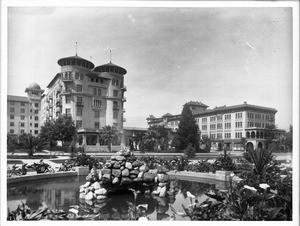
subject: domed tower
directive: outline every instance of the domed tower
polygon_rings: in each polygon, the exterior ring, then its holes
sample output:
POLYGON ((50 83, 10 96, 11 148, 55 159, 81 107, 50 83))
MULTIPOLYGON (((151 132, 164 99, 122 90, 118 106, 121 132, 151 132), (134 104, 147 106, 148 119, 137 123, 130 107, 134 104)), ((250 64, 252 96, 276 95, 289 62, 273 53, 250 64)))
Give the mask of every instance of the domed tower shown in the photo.
POLYGON ((126 102, 126 97, 125 99, 124 92, 128 90, 124 84, 124 75, 128 72, 123 68, 121 67, 110 62, 110 63, 98 66, 93 69, 94 72, 98 72, 101 77, 106 77, 110 79, 109 84, 105 98, 106 100, 106 125, 114 126, 120 131, 121 141, 124 145, 123 123, 126 120, 123 118, 123 114, 125 111, 124 106, 124 102, 126 102))

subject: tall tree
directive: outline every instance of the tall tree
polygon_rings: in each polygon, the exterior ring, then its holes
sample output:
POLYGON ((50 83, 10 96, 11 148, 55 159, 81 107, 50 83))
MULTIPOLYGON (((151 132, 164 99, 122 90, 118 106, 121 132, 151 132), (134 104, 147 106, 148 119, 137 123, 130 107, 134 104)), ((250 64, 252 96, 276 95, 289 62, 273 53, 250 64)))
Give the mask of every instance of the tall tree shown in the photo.
POLYGON ((41 128, 40 136, 47 141, 53 146, 53 143, 58 141, 62 141, 63 144, 65 141, 69 142, 73 141, 76 136, 76 127, 74 122, 71 117, 65 115, 60 117, 55 120, 47 120, 43 126, 41 128))
POLYGON ((186 149, 190 143, 196 150, 199 150, 199 142, 200 138, 199 133, 199 128, 193 115, 188 105, 186 104, 185 104, 182 111, 181 116, 181 120, 180 120, 177 132, 177 136, 174 138, 178 140, 174 143, 176 144, 175 148, 180 151, 186 149))
POLYGON ((107 142, 108 145, 108 149, 110 153, 112 148, 112 143, 118 141, 118 131, 115 127, 111 126, 107 125, 109 126, 105 126, 101 128, 104 130, 100 132, 100 137, 103 141, 107 142))
POLYGON ((144 137, 143 136, 144 142, 144 147, 148 150, 157 151, 162 150, 166 150, 168 147, 169 137, 167 129, 163 126, 158 126, 157 125, 149 127, 144 137))

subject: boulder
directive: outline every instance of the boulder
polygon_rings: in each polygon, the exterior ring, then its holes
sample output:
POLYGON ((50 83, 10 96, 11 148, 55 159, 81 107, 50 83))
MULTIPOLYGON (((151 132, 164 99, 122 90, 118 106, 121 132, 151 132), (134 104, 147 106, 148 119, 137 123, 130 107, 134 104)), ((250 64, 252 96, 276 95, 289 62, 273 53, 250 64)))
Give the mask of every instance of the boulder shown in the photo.
POLYGON ((158 171, 156 170, 158 169, 152 169, 148 171, 148 172, 156 175, 158 171))
POLYGON ((169 178, 170 177, 166 174, 157 174, 158 180, 158 182, 164 183, 168 182, 169 178))
POLYGON ((95 182, 92 186, 93 186, 95 190, 102 188, 101 187, 99 182, 95 182))
POLYGON ((121 165, 120 170, 124 170, 125 168, 126 167, 122 166, 121 165))
POLYGON ((119 183, 119 179, 120 178, 116 177, 112 180, 112 184, 114 184, 114 185, 119 183))
POLYGON ((111 172, 111 170, 109 169, 102 169, 101 171, 103 176, 105 174, 110 174, 111 172))
POLYGON ((143 177, 144 172, 139 172, 138 177, 141 178, 143 177))
POLYGON ((136 178, 138 176, 134 174, 130 174, 129 178, 130 177, 132 179, 136 178))
POLYGON ((132 169, 132 164, 130 162, 126 162, 125 165, 126 168, 130 170, 132 169))
POLYGON ((98 177, 100 181, 102 178, 102 172, 101 170, 98 174, 98 177))
POLYGON ((110 183, 111 181, 111 174, 104 174, 102 177, 103 184, 104 183, 110 183))
POLYGON ((93 192, 90 191, 89 193, 85 195, 85 199, 87 200, 91 200, 95 197, 94 196, 93 192))
POLYGON ((125 161, 126 159, 124 156, 118 155, 116 156, 116 160, 121 161, 125 161))
POLYGON ((163 187, 167 185, 167 183, 159 183, 159 187, 163 187))
POLYGON ((131 169, 130 174, 138 175, 140 172, 137 170, 132 170, 131 169))
POLYGON ((82 193, 86 192, 85 191, 85 188, 81 187, 83 188, 80 188, 79 192, 82 193))
POLYGON ((131 184, 132 183, 132 179, 128 177, 122 177, 121 182, 121 184, 127 185, 125 184, 131 184))
POLYGON ((120 169, 113 169, 112 171, 112 175, 115 177, 120 177, 122 172, 120 169))
POLYGON ((80 199, 84 199, 86 194, 84 193, 80 193, 79 196, 80 199))
POLYGON ((116 160, 116 156, 114 154, 112 157, 111 155, 111 160, 116 160))
POLYGON ((119 162, 115 162, 113 166, 114 169, 120 169, 121 165, 122 164, 118 161, 119 162))
POLYGON ((144 180, 140 177, 136 177, 138 178, 134 178, 133 181, 136 182, 142 182, 144 180))
POLYGON ((104 195, 97 195, 96 199, 97 197, 97 200, 102 200, 108 198, 104 195))
POLYGON ((123 171, 122 169, 122 176, 125 177, 129 176, 129 171, 126 167, 123 171))
POLYGON ((143 174, 143 180, 146 182, 152 182, 154 180, 155 176, 156 175, 146 172, 143 174))
POLYGON ((90 182, 89 181, 87 182, 82 186, 85 188, 89 187, 90 186, 90 182))
POLYGON ((97 196, 100 195, 106 195, 107 194, 107 190, 104 188, 102 188, 97 190, 96 189, 95 193, 97 196))
POLYGON ((167 189, 165 185, 163 188, 162 186, 159 194, 159 197, 166 197, 167 191, 167 189))
POLYGON ((167 168, 166 168, 162 166, 158 166, 157 169, 157 173, 166 173, 168 171, 167 168))
POLYGON ((148 166, 144 165, 142 165, 141 167, 140 165, 139 171, 146 172, 149 170, 148 166))
POLYGON ((143 163, 139 161, 134 161, 132 164, 133 167, 140 167, 143 163))
POLYGON ((112 166, 111 162, 106 162, 104 166, 105 166, 105 168, 109 169, 109 168, 113 167, 112 166))

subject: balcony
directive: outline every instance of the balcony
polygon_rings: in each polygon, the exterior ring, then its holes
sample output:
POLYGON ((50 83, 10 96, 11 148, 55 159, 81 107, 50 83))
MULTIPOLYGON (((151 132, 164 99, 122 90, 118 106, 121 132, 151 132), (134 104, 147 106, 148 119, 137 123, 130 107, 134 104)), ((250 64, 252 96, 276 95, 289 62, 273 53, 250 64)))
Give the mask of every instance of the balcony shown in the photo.
POLYGON ((73 77, 70 75, 66 76, 62 76, 62 81, 65 82, 73 82, 73 77))
POLYGON ((83 102, 76 102, 76 107, 83 108, 84 107, 83 102))
POLYGON ((126 90, 127 92, 127 88, 128 87, 125 86, 121 87, 121 90, 125 92, 126 90))
POLYGON ((123 113, 127 112, 126 111, 125 107, 124 109, 123 107, 123 113))
POLYGON ((126 102, 126 97, 123 97, 122 100, 124 102, 126 102))
POLYGON ((62 90, 62 94, 67 95, 69 95, 73 93, 73 90, 69 88, 70 89, 64 89, 62 90))
POLYGON ((113 110, 119 110, 121 108, 117 105, 113 105, 113 110))
POLYGON ((62 103, 59 101, 56 102, 56 107, 62 107, 62 103))

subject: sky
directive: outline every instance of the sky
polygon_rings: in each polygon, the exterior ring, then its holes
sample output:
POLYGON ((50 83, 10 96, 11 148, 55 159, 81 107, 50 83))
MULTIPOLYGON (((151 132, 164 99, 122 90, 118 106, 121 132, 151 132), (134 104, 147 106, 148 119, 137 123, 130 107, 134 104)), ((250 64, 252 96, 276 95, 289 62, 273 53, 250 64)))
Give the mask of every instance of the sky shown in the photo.
POLYGON ((279 128, 287 130, 292 122, 293 103, 292 44, 292 9, 283 7, 249 8, 220 8, 204 7, 188 8, 180 7, 176 8, 116 7, 8 7, 8 94, 26 96, 25 89, 31 82, 37 82, 43 90, 60 70, 57 59, 75 55, 75 43, 78 42, 78 55, 93 62, 96 66, 108 63, 110 58, 108 49, 112 49, 112 63, 119 65, 127 70, 124 83, 127 87, 125 107, 127 111, 124 115, 126 122, 123 126, 148 127, 146 119, 150 114, 159 117, 166 113, 180 114, 185 103, 191 101, 200 101, 212 108, 217 106, 242 104, 245 100, 249 104, 269 107, 277 109, 276 122, 279 128))

